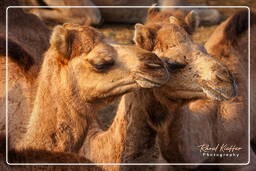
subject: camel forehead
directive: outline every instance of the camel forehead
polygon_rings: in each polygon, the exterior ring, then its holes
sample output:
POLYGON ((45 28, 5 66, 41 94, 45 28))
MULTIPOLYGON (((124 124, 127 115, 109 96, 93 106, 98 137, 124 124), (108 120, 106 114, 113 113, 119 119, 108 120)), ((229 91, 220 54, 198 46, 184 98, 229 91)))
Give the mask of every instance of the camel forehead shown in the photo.
POLYGON ((133 45, 123 45, 115 44, 111 44, 111 46, 119 53, 117 54, 124 55, 128 56, 131 60, 135 57, 137 57, 134 59, 142 59, 146 56, 151 56, 149 55, 155 56, 154 54, 148 51, 133 45))
POLYGON ((173 24, 169 24, 164 27, 161 28, 157 33, 156 41, 164 45, 174 45, 183 42, 187 42, 191 40, 189 35, 186 33, 184 29, 180 27, 173 24))
POLYGON ((114 49, 104 40, 102 35, 94 29, 90 27, 72 26, 68 26, 69 33, 71 38, 70 37, 71 47, 72 50, 71 55, 72 57, 79 56, 83 54, 87 54, 88 53, 93 49, 100 47, 100 48, 102 52, 106 51, 109 53, 114 53, 114 49))

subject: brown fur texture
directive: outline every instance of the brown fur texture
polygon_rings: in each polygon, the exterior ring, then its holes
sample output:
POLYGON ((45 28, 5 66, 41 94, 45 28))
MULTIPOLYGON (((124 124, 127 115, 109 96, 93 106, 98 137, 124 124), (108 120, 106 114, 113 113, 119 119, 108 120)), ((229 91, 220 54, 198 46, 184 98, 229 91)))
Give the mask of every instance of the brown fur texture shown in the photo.
MULTIPOLYGON (((139 104, 138 108, 141 108, 145 102, 144 109, 149 109, 146 113, 148 116, 148 121, 143 124, 145 128, 149 126, 154 130, 157 131, 158 137, 158 141, 162 155, 169 162, 224 162, 242 162, 246 163, 248 161, 247 154, 248 143, 247 140, 247 111, 246 74, 247 76, 246 62, 245 58, 239 56, 239 53, 232 53, 233 57, 222 61, 233 71, 238 84, 238 96, 224 102, 219 102, 211 100, 204 100, 204 99, 188 101, 177 97, 175 98, 169 96, 169 92, 174 90, 169 88, 154 89, 154 94, 150 96, 161 104, 156 107, 154 106, 155 111, 151 110, 153 105, 146 103, 149 98, 145 93, 150 94, 150 92, 141 92, 138 99, 129 97, 127 94, 122 98, 127 98, 127 105, 134 104, 139 104), (224 159, 220 160, 213 158, 209 158, 201 156, 197 146, 201 144, 209 144, 214 146, 219 143, 234 144, 243 148, 238 159, 224 159), (240 65, 235 62, 241 61, 240 65)), ((254 170, 254 163, 253 163, 255 156, 251 152, 253 161, 250 166, 241 167, 239 166, 222 167, 222 169, 233 170, 243 169, 254 170)), ((135 154, 134 149, 142 144, 146 144, 150 145, 152 143, 142 140, 144 139, 148 141, 149 137, 136 141, 133 146, 126 154, 135 154)), ((130 137, 141 137, 139 130, 126 137, 130 137)), ((138 110, 134 110, 133 115, 138 115, 142 113, 138 110)), ((186 166, 174 166, 178 169, 186 168, 186 166)), ((188 168, 197 168, 194 166, 187 166, 188 168)), ((153 133, 150 138, 154 138, 156 137, 153 133)), ((204 169, 211 169, 210 166, 204 169)), ((139 123, 142 128, 143 123, 139 123)), ((248 20, 245 16, 244 21, 248 20)), ((175 84, 173 80, 171 84, 175 84)), ((142 152, 139 156, 143 156, 142 152)), ((145 155, 146 159, 149 156, 145 155)))
MULTIPOLYGON (((235 95, 234 79, 225 65, 209 55, 203 47, 193 42, 190 36, 180 24, 179 20, 173 16, 167 16, 169 23, 168 23, 163 19, 157 22, 154 20, 151 22, 148 21, 145 25, 139 24, 135 24, 135 33, 134 40, 137 46, 153 51, 158 56, 167 62, 169 70, 171 73, 173 81, 164 86, 161 90, 165 91, 169 97, 173 96, 173 98, 190 98, 188 97, 195 98, 195 95, 205 98, 206 93, 208 97, 220 100, 225 100, 235 95), (199 90, 203 88, 203 92, 199 90), (214 88, 214 92, 210 90, 214 88), (185 92, 184 89, 188 89, 185 92)), ((156 16, 163 12, 156 12, 156 16)))
POLYGON ((160 12, 160 9, 156 6, 154 7, 149 9, 145 24, 149 25, 156 25, 156 23, 163 24, 168 24, 170 23, 169 18, 174 15, 177 20, 177 24, 185 29, 187 33, 192 34, 193 31, 198 27, 199 23, 199 17, 197 13, 193 11, 192 11, 187 15, 182 11, 178 10, 172 11, 164 11, 160 12))
MULTIPOLYGON (((38 85, 32 113, 29 122, 26 133, 21 141, 17 146, 17 150, 21 151, 34 150, 39 150, 59 152, 77 152, 88 135, 88 131, 95 128, 96 122, 96 111, 121 95, 130 91, 135 90, 141 87, 149 88, 161 85, 167 81, 169 77, 167 70, 161 60, 157 58, 154 54, 130 45, 109 44, 98 31, 90 27, 83 27, 72 24, 63 24, 65 25, 55 27, 50 40, 50 48, 46 51, 44 61, 38 79, 38 85)), ((99 143, 99 141, 93 143, 99 143)))
MULTIPOLYGON (((86 154, 87 157, 93 161, 110 162, 140 163, 141 162, 155 162, 154 157, 159 154, 155 154, 156 130, 151 128, 153 127, 158 130, 162 125, 165 120, 170 120, 175 117, 167 115, 168 112, 176 112, 174 111, 170 111, 169 105, 175 105, 179 106, 183 104, 181 103, 172 102, 164 97, 171 92, 170 98, 175 98, 176 94, 184 93, 182 98, 192 98, 196 96, 193 93, 193 89, 186 87, 183 79, 192 80, 185 77, 182 72, 187 72, 185 67, 192 68, 189 64, 177 56, 166 56, 166 60, 170 59, 169 67, 172 79, 165 86, 160 89, 152 90, 144 90, 133 92, 123 96, 119 105, 116 116, 108 131, 99 133, 96 131, 92 134, 95 141, 95 143, 90 144, 90 148, 83 148, 81 152, 86 154), (102 153, 97 153, 98 149, 105 148, 109 150, 105 150, 104 157, 102 157, 102 153), (175 92, 174 85, 180 88, 181 92, 175 92), (181 75, 174 76, 176 73, 180 73, 181 75), (191 93, 187 93, 187 91, 191 90, 191 93), (104 139, 104 142, 99 140, 104 139)), ((176 40, 170 40, 164 43, 164 39, 168 33, 170 33, 168 29, 164 30, 157 35, 146 37, 151 34, 143 30, 143 25, 138 26, 142 29, 138 33, 143 35, 134 41, 144 42, 148 38, 153 40, 148 43, 156 42, 160 44, 153 44, 152 49, 156 50, 163 50, 165 53, 168 49, 168 44, 171 47, 179 42, 186 43, 197 51, 202 52, 200 48, 194 45, 193 43, 189 44, 191 41, 188 34, 184 31, 182 27, 173 24, 173 30, 171 30, 172 35, 178 39, 176 40), (154 36, 159 36, 157 40, 154 40, 154 36)), ((216 64, 215 71, 220 71, 225 68, 214 60, 208 60, 209 63, 199 63, 198 65, 216 64)), ((116 167, 115 170, 139 170, 140 166, 120 167, 116 167)), ((188 59, 190 63, 197 58, 195 54, 193 57, 189 56, 188 59)), ((153 166, 146 166, 142 169, 153 169, 153 166)), ((198 56, 198 58, 203 58, 207 56, 198 56)), ((233 87, 232 82, 228 85, 233 87)), ((204 69, 201 67, 199 73, 204 69)), ((145 48, 144 46, 136 42, 139 45, 145 48)), ((194 85, 196 81, 192 79, 194 85)), ((208 55, 207 58, 212 59, 208 55)))
MULTIPOLYGON (((107 104, 116 96, 141 86, 148 88, 159 85, 167 81, 168 77, 164 64, 154 55, 144 50, 131 46, 121 46, 113 43, 113 47, 109 45, 97 31, 88 27, 81 27, 74 25, 66 24, 64 28, 59 26, 55 28, 50 41, 51 46, 50 50, 46 54, 46 58, 38 79, 37 94, 32 93, 28 96, 23 97, 19 100, 23 103, 27 97, 32 97, 36 96, 33 113, 38 109, 43 111, 47 110, 47 116, 43 113, 37 123, 31 123, 23 142, 20 143, 20 149, 14 151, 10 154, 18 155, 22 156, 28 153, 32 155, 38 155, 37 151, 46 153, 45 157, 52 155, 47 153, 47 149, 53 148, 57 151, 68 150, 70 149, 69 145, 76 145, 70 131, 80 126, 82 127, 86 124, 91 123, 90 118, 92 114, 88 117, 82 117, 78 124, 73 124, 73 118, 67 120, 68 124, 65 121, 65 116, 57 115, 61 123, 57 128, 60 132, 51 134, 47 137, 48 131, 51 131, 53 124, 58 123, 53 121, 55 116, 50 114, 51 109, 47 109, 50 102, 43 97, 50 97, 49 89, 44 87, 51 85, 52 79, 54 70, 51 66, 66 68, 70 63, 71 59, 73 61, 82 55, 87 55, 87 59, 89 72, 96 72, 95 76, 88 77, 95 79, 100 73, 104 73, 104 77, 108 80, 105 84, 101 81, 105 79, 98 78, 104 87, 101 89, 97 83, 90 87, 98 87, 95 94, 95 89, 88 90, 89 93, 86 100, 90 103, 94 102, 98 109, 103 102, 107 104), (134 73, 131 78, 136 80, 137 84, 129 86, 129 81, 124 83, 128 87, 121 88, 112 89, 108 84, 116 81, 114 78, 118 79, 127 78, 126 74, 129 69, 129 74, 134 73), (109 73, 109 67, 119 74, 113 73, 108 79, 106 72, 109 73), (60 140, 66 141, 58 147, 53 145, 60 140), (44 91, 42 98, 41 103, 37 103, 41 91, 44 91), (121 60, 116 60, 117 56, 121 56, 124 58, 121 60), (33 130, 40 132, 39 134, 33 135, 33 130), (118 71, 118 67, 123 67, 123 72, 118 71), (53 144, 47 143, 49 137, 53 144), (37 137, 43 137, 40 139, 36 142, 37 137), (34 129, 33 124, 38 127, 34 129), (44 105, 38 108, 37 105, 44 105), (43 132, 46 127, 47 132, 43 132), (40 123, 45 120, 48 122, 40 123), (122 60, 130 60, 125 62, 122 60), (145 76, 145 79, 140 76, 145 76), (44 83, 46 81, 48 85, 44 83)), ((24 77, 22 71, 15 63, 10 60, 8 65, 13 71, 13 77, 18 80, 24 77)), ((12 118, 21 114, 13 106, 9 105, 10 109, 13 109, 12 118)), ((15 131, 15 130, 8 134, 20 140, 15 131)), ((24 119, 20 119, 23 125, 27 125, 26 116, 24 119)), ((30 90, 28 92, 33 92, 28 88, 21 88, 21 92, 24 93, 23 90, 30 90)), ((73 107, 69 99, 67 99, 68 107, 73 107)), ((16 129, 16 125, 12 123, 8 127, 16 129)), ((91 113, 95 113, 94 107, 89 107, 91 113)), ((77 109, 81 110, 83 104, 79 103, 77 109)), ((13 137, 9 139, 15 145, 18 141, 13 141, 13 137)), ((29 114, 29 108, 23 107, 27 110, 23 112, 29 114)), ((31 119, 39 117, 35 113, 31 118, 31 119)), ((116 86, 122 86, 120 81, 116 86)), ((2 71, 7 70, 3 66, 2 71)), ((40 160, 45 161, 44 156, 40 160)), ((53 93, 58 90, 52 89, 53 93)), ((63 103, 61 98, 59 103, 63 103)), ((29 105, 33 106, 32 101, 29 105)), ((62 110, 67 108, 63 106, 62 110)), ((57 155, 55 152, 52 156, 57 155)), ((82 78, 85 76, 77 76, 82 78)), ((92 122, 91 127, 94 127, 92 122)), ((26 132, 26 129, 21 132, 26 132)), ((0 89, 4 91, 3 87, 0 89)), ((2 64, 4 64, 4 59, 2 64)), ((21 67, 23 66, 21 62, 21 67)))
MULTIPOLYGON (((247 75, 248 71, 247 64, 248 43, 247 30, 247 11, 241 11, 228 19, 228 20, 219 26, 206 44, 206 47, 209 53, 216 57, 228 66, 234 75, 237 81, 238 96, 225 102, 217 103, 213 101, 202 100, 190 101, 182 105, 175 113, 176 119, 172 120, 168 120, 158 132, 160 149, 165 159, 169 162, 242 162, 246 163, 248 160, 248 143, 247 104, 248 104, 247 97, 247 75), (244 149, 240 153, 240 157, 236 159, 225 158, 221 160, 206 157, 199 158, 199 153, 195 147, 199 144, 209 144, 213 146, 217 144, 233 144, 241 147, 244 149), (224 40, 222 35, 230 34, 233 33, 233 35, 224 36, 224 40), (216 46, 224 47, 217 50, 216 46), (221 41, 212 41, 219 39, 224 41, 221 41), (242 22, 246 26, 241 26, 242 22), (237 30, 232 32, 229 30, 237 30), (232 37, 231 41, 228 37, 232 37), (221 54, 227 54, 224 56, 221 54)), ((247 166, 220 166, 221 169, 228 170, 255 170, 255 152, 254 154, 250 148, 251 158, 251 163, 247 166)), ((253 35, 255 31, 255 26, 251 26, 252 32, 253 35)), ((255 45, 253 40, 251 46, 255 45)), ((252 123, 255 119, 252 116, 252 123)), ((252 60, 256 57, 252 56, 252 60)), ((209 166, 207 169, 211 169, 209 166)))
MULTIPOLYGON (((8 12, 8 74, 8 92, 9 108, 8 106, 10 126, 9 127, 9 132, 12 133, 12 142, 9 146, 13 146, 18 140, 25 131, 26 133, 25 125, 26 125, 31 112, 31 108, 34 98, 36 83, 36 78, 39 72, 43 54, 50 44, 48 43, 50 32, 44 23, 34 15, 25 13, 20 9, 9 9, 8 12), (15 115, 16 111, 20 115, 15 115)), ((4 1, 1 7, 0 22, 0 69, 1 76, 0 83, 0 104, 1 102, 0 111, 0 132, 5 133, 5 102, 6 94, 5 90, 6 78, 6 59, 5 44, 6 38, 5 25, 6 27, 5 18, 5 11, 7 6, 12 5, 18 5, 17 1, 4 1)))

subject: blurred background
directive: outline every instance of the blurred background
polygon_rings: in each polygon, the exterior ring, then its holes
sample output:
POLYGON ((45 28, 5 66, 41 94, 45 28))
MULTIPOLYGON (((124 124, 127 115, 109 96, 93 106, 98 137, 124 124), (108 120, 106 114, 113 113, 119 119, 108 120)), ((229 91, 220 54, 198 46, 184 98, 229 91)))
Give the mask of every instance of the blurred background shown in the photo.
MULTIPOLYGON (((133 32, 135 23, 143 23, 147 14, 147 8, 106 8, 60 9, 54 9, 49 7, 44 9, 25 9, 25 11, 36 15, 40 18, 51 28, 57 24, 61 24, 66 22, 71 23, 75 23, 89 25, 93 25, 103 32, 103 34, 112 40, 121 43, 132 43, 133 32)), ((19 5, 32 6, 59 6, 57 5, 66 6, 127 6, 150 6, 153 4, 168 6, 240 6, 247 6, 254 10, 256 9, 256 0, 227 0, 223 1, 217 0, 103 0, 74 0, 70 1, 66 0, 57 0, 53 1, 47 0, 21 0, 19 5)), ((220 8, 216 9, 199 9, 197 10, 200 16, 200 26, 193 35, 193 39, 198 42, 203 44, 219 23, 239 10, 238 8, 220 8)), ((170 8, 165 8, 161 10, 173 11, 178 9, 170 8)), ((191 8, 181 8, 185 13, 189 12, 191 8)))

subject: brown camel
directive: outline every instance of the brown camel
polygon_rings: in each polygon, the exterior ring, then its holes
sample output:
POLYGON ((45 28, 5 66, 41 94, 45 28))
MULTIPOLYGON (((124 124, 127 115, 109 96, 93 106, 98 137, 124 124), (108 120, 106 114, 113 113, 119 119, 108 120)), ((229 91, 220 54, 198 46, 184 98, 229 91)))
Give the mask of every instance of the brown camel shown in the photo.
MULTIPOLYGON (((137 92, 133 92, 123 96, 119 105, 116 116, 110 128, 106 131, 98 130, 93 130, 89 135, 93 138, 88 138, 89 142, 85 142, 84 147, 80 150, 87 158, 95 162, 108 162, 112 163, 117 162, 154 162, 151 152, 154 147, 156 133, 147 123, 147 119, 155 120, 160 123, 167 118, 164 115, 167 111, 169 105, 173 102, 164 98, 177 98, 186 99, 207 97, 220 100, 228 99, 234 95, 234 82, 232 77, 226 67, 210 56, 205 52, 203 48, 193 42, 190 37, 182 27, 180 27, 177 19, 171 18, 171 24, 169 20, 163 24, 154 26, 154 33, 149 31, 148 25, 136 25, 135 38, 136 43, 143 48, 153 51, 169 64, 170 61, 169 69, 172 79, 164 86, 160 89, 148 90, 141 90, 137 92), (98 153, 97 151, 102 148, 111 149, 113 150, 104 150, 104 153, 98 153), (168 36, 176 38, 175 40, 165 40, 168 36), (154 111, 158 112, 156 116, 153 116, 154 111), (162 112, 164 116, 160 116, 159 112, 162 112), (184 52, 181 50, 186 50, 186 57, 184 52), (212 87, 207 87, 209 83, 212 87), (153 112, 152 115, 146 113, 153 112)), ((195 15, 192 11, 187 17, 186 21, 194 26, 195 15)), ((140 167, 125 166, 120 169, 139 169, 140 167)), ((184 21, 183 26, 188 29, 188 27, 184 21)), ((111 169, 119 170, 120 166, 111 169)), ((151 16, 153 11, 149 11, 151 16)))
MULTIPOLYGON (((147 10, 142 8, 140 10, 129 8, 125 8, 121 10, 117 8, 54 8, 48 7, 51 9, 45 9, 41 8, 41 9, 36 8, 32 9, 28 9, 28 11, 36 15, 46 22, 65 23, 65 22, 72 23, 88 25, 96 25, 101 24, 103 19, 107 22, 132 23, 141 22, 145 18, 147 10)), ((135 1, 121 0, 116 1, 116 0, 101 1, 97 0, 75 0, 71 1, 65 0, 58 0, 54 1, 46 0, 42 1, 32 0, 23 0, 23 4, 26 5, 35 6, 33 5, 40 6, 83 6, 130 6, 151 5, 157 2, 154 0, 139 0, 135 1)))
MULTIPOLYGON (((54 8, 48 7, 50 8, 41 8, 27 9, 27 11, 36 15, 40 18, 46 22, 50 23, 52 22, 61 24, 66 23, 71 23, 85 25, 97 25, 101 23, 102 21, 101 15, 99 9, 95 8, 54 8)), ((49 0, 40 1, 34 0, 23 0, 22 3, 23 5, 36 6, 92 6, 95 4, 90 0, 71 0, 73 1, 65 0, 57 0, 53 1, 49 0)))
MULTIPOLYGON (((59 23, 66 23, 64 22, 80 24, 93 25, 101 24, 104 19, 104 22, 126 23, 135 24, 133 23, 143 22, 146 17, 147 13, 147 8, 122 8, 120 11, 120 8, 78 8, 74 9, 70 8, 57 8, 47 7, 49 8, 33 9, 28 9, 28 11, 33 13, 38 16, 42 19, 47 22, 52 21, 59 23)), ((53 1, 47 0, 42 1, 40 0, 22 0, 22 5, 37 6, 96 6, 149 6, 157 3, 164 6, 187 6, 190 4, 185 0, 138 0, 134 1, 126 0, 104 0, 106 1, 98 0, 75 0, 71 1, 65 0, 57 0, 53 1)), ((195 9, 198 13, 200 17, 200 24, 205 25, 209 25, 216 24, 221 21, 221 16, 217 9, 195 9)), ((183 14, 187 14, 191 9, 187 8, 188 9, 163 8, 163 10, 169 11, 173 11, 178 12, 183 14)))
POLYGON ((89 130, 94 127, 93 121, 95 117, 95 113, 102 107, 110 102, 117 97, 130 91, 138 89, 139 87, 148 88, 161 85, 168 80, 168 75, 162 61, 153 54, 130 45, 109 44, 98 31, 92 28, 69 24, 55 27, 50 42, 50 48, 45 54, 44 61, 38 79, 39 82, 32 112, 27 131, 17 148, 22 150, 27 149, 49 150, 59 152, 77 152, 85 139, 89 130))
MULTIPOLYGON (((9 9, 8 14, 8 81, 9 119, 10 120, 9 127, 9 131, 12 135, 12 140, 10 146, 19 139, 21 134, 25 132, 24 126, 25 127, 27 120, 23 118, 29 118, 31 111, 31 104, 33 103, 34 91, 33 91, 36 84, 35 80, 38 74, 42 59, 43 54, 49 45, 48 41, 49 41, 50 32, 45 24, 37 17, 31 14, 26 14, 20 9, 9 9), (16 111, 20 115, 15 115, 16 111)), ((0 133, 5 134, 5 99, 6 95, 5 88, 6 55, 5 48, 6 35, 5 25, 6 27, 5 18, 5 8, 10 5, 17 5, 17 1, 6 1, 5 6, 0 8, 0 43, 0 71, 1 75, 0 84, 0 123, 0 133)))
MULTIPOLYGON (((132 154, 131 151, 135 151, 141 148, 145 144, 151 144, 155 143, 151 140, 157 133, 159 146, 164 159, 171 163, 191 162, 196 163, 208 162, 231 163, 248 163, 248 141, 247 106, 248 102, 247 97, 247 49, 248 45, 247 41, 248 11, 241 11, 230 18, 219 26, 206 45, 208 52, 213 56, 227 65, 229 69, 233 73, 237 83, 238 92, 236 97, 224 102, 200 99, 196 100, 186 100, 170 96, 164 88, 154 89, 150 100, 144 93, 132 93, 128 94, 123 97, 127 102, 127 106, 133 105, 135 110, 127 110, 134 116, 138 116, 138 110, 141 116, 144 112, 145 118, 148 122, 140 123, 140 128, 148 129, 148 138, 139 132, 131 131, 133 135, 127 135, 136 139, 136 137, 143 137, 143 140, 131 145, 132 148, 125 154, 132 154), (221 158, 203 155, 200 151, 201 147, 209 144, 210 147, 215 147, 219 144, 226 144, 235 146, 239 148, 238 153, 240 157, 232 158, 221 158), (146 138, 148 142, 144 141, 146 138)), ((222 169, 229 170, 255 170, 255 153, 251 152, 251 163, 247 166, 221 166, 222 169)), ((197 166, 175 166, 176 169, 195 168, 197 166)), ((144 40, 143 42, 149 42, 162 43, 160 47, 164 47, 164 41, 149 41, 144 40)), ((209 167, 198 167, 198 170, 209 170, 215 168, 209 167)), ((256 45, 253 36, 251 36, 253 42, 252 46, 256 45)), ((150 35, 144 30, 142 35, 150 35)), ((255 25, 252 28, 252 35, 255 31, 255 25)), ((251 14, 251 18, 255 18, 255 14, 251 14)), ((134 154, 127 159, 133 159, 134 154)), ((148 39, 151 36, 143 36, 148 39)), ((133 119, 134 122, 140 119, 133 119)), ((169 89, 170 93, 174 89, 169 89)), ((255 123, 255 118, 251 120, 255 123)), ((137 121, 134 125, 139 125, 137 121)), ((151 48, 156 51, 155 47, 151 48)), ((145 46, 142 43, 141 47, 145 46)))
MULTIPOLYGON (((246 133, 247 128, 243 129, 243 124, 246 128, 246 115, 238 120, 234 119, 228 123, 224 122, 230 114, 232 109, 234 118, 238 118, 239 112, 246 111, 246 104, 243 104, 243 99, 238 97, 234 98, 229 101, 220 103, 220 102, 202 99, 190 102, 182 99, 198 98, 202 98, 192 91, 184 93, 178 90, 179 93, 173 93, 175 87, 169 87, 165 86, 159 89, 145 90, 124 95, 122 99, 127 106, 127 110, 124 115, 131 115, 128 122, 130 121, 127 131, 127 142, 124 153, 123 162, 143 162, 154 161, 152 154, 154 148, 156 133, 159 135, 159 142, 162 153, 166 155, 165 158, 170 156, 173 162, 202 162, 206 159, 200 156, 197 148, 198 142, 207 143, 214 140, 214 135, 208 135, 208 131, 211 130, 215 122, 211 123, 212 120, 215 121, 219 119, 228 127, 223 130, 230 135, 225 137, 232 142, 231 136, 235 134, 244 135, 246 141, 246 133), (222 112, 223 115, 218 116, 207 116, 211 113, 216 113, 216 107, 221 104, 220 109, 225 111, 228 107, 230 111, 226 113, 222 112), (228 125, 236 124, 237 128, 234 133, 230 132, 233 128, 228 125), (206 136, 197 137, 201 134, 206 136), (188 156, 178 154, 184 153, 188 156), (138 138, 143 136, 143 139, 138 138)), ((144 26, 140 25, 141 29, 137 27, 135 41, 140 46, 158 52, 158 50, 166 46, 176 50, 175 46, 179 45, 181 50, 185 49, 177 40, 175 44, 165 37, 176 37, 171 34, 160 37, 161 29, 156 32, 153 28, 148 27, 149 23, 144 26)), ((243 162, 247 162, 247 153, 244 149, 241 154, 243 162)), ((176 56, 170 58, 176 60, 184 56, 178 51, 176 56)), ((166 29, 166 24, 161 19, 158 27, 166 29)), ((233 141, 233 143, 242 144, 245 150, 247 145, 240 141, 233 141)), ((175 85, 174 72, 170 82, 175 85)), ((243 83, 243 80, 238 80, 239 89, 243 83)), ((186 58, 194 59, 186 52, 186 58)), ((241 96, 243 89, 237 93, 241 96)), ((183 88, 180 84, 176 89, 183 88)), ((218 126, 223 128, 220 121, 218 126)), ((171 21, 175 20, 172 16, 171 21)), ((205 62, 203 67, 200 69, 205 68, 205 62)), ((194 85, 192 84, 182 84, 185 85, 194 85)), ((133 166, 132 170, 137 168, 133 166)), ((177 78, 185 78, 181 76, 177 78)), ((167 55, 160 55, 166 57, 167 55)), ((123 170, 128 169, 124 167, 123 170)), ((237 160, 236 162, 242 162, 237 160)))
POLYGON ((89 27, 81 27, 76 25, 66 24, 63 26, 57 26, 54 30, 50 42, 51 46, 45 55, 44 61, 38 79, 39 81, 33 110, 27 132, 16 150, 10 150, 10 161, 20 162, 49 162, 62 161, 69 162, 68 159, 72 162, 88 162, 89 160, 73 154, 61 152, 77 151, 80 145, 84 140, 88 130, 94 127, 94 121, 96 110, 109 103, 117 97, 127 92, 138 89, 140 87, 149 88, 163 84, 167 81, 169 75, 161 60, 153 54, 146 51, 130 45, 109 44, 98 31, 89 27), (25 159, 22 155, 28 155, 25 159), (55 96, 58 100, 53 99, 55 96), (91 77, 91 81, 87 80, 91 77), (66 157, 58 157, 64 155, 66 157))

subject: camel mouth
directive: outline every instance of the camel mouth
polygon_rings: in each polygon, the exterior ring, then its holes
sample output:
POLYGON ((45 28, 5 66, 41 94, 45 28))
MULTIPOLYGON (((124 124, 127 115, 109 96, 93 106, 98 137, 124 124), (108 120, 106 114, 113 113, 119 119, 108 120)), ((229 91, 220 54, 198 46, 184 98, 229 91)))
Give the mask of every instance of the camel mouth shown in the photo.
POLYGON ((126 78, 128 79, 122 79, 115 82, 117 83, 113 83, 113 86, 109 89, 107 90, 107 94, 104 96, 108 96, 108 94, 113 95, 121 95, 134 90, 139 88, 139 86, 136 81, 131 78, 126 78))
POLYGON ((106 84, 104 88, 100 91, 100 95, 93 96, 87 101, 89 102, 93 102, 97 101, 104 100, 108 99, 108 102, 110 102, 117 97, 133 91, 138 90, 140 89, 140 85, 131 77, 126 77, 128 78, 124 78, 117 80, 113 81, 112 80, 110 84, 106 84))
POLYGON ((162 76, 158 77, 155 77, 147 75, 140 73, 136 73, 136 78, 135 80, 138 85, 143 88, 149 88, 160 87, 166 83, 168 82, 169 78, 169 74, 167 71, 166 74, 162 76))
POLYGON ((235 83, 231 85, 228 85, 227 88, 225 88, 215 87, 209 83, 205 83, 201 85, 202 87, 203 92, 210 98, 214 100, 221 101, 225 101, 230 99, 235 96, 236 96, 236 90, 235 86, 236 87, 235 83))

